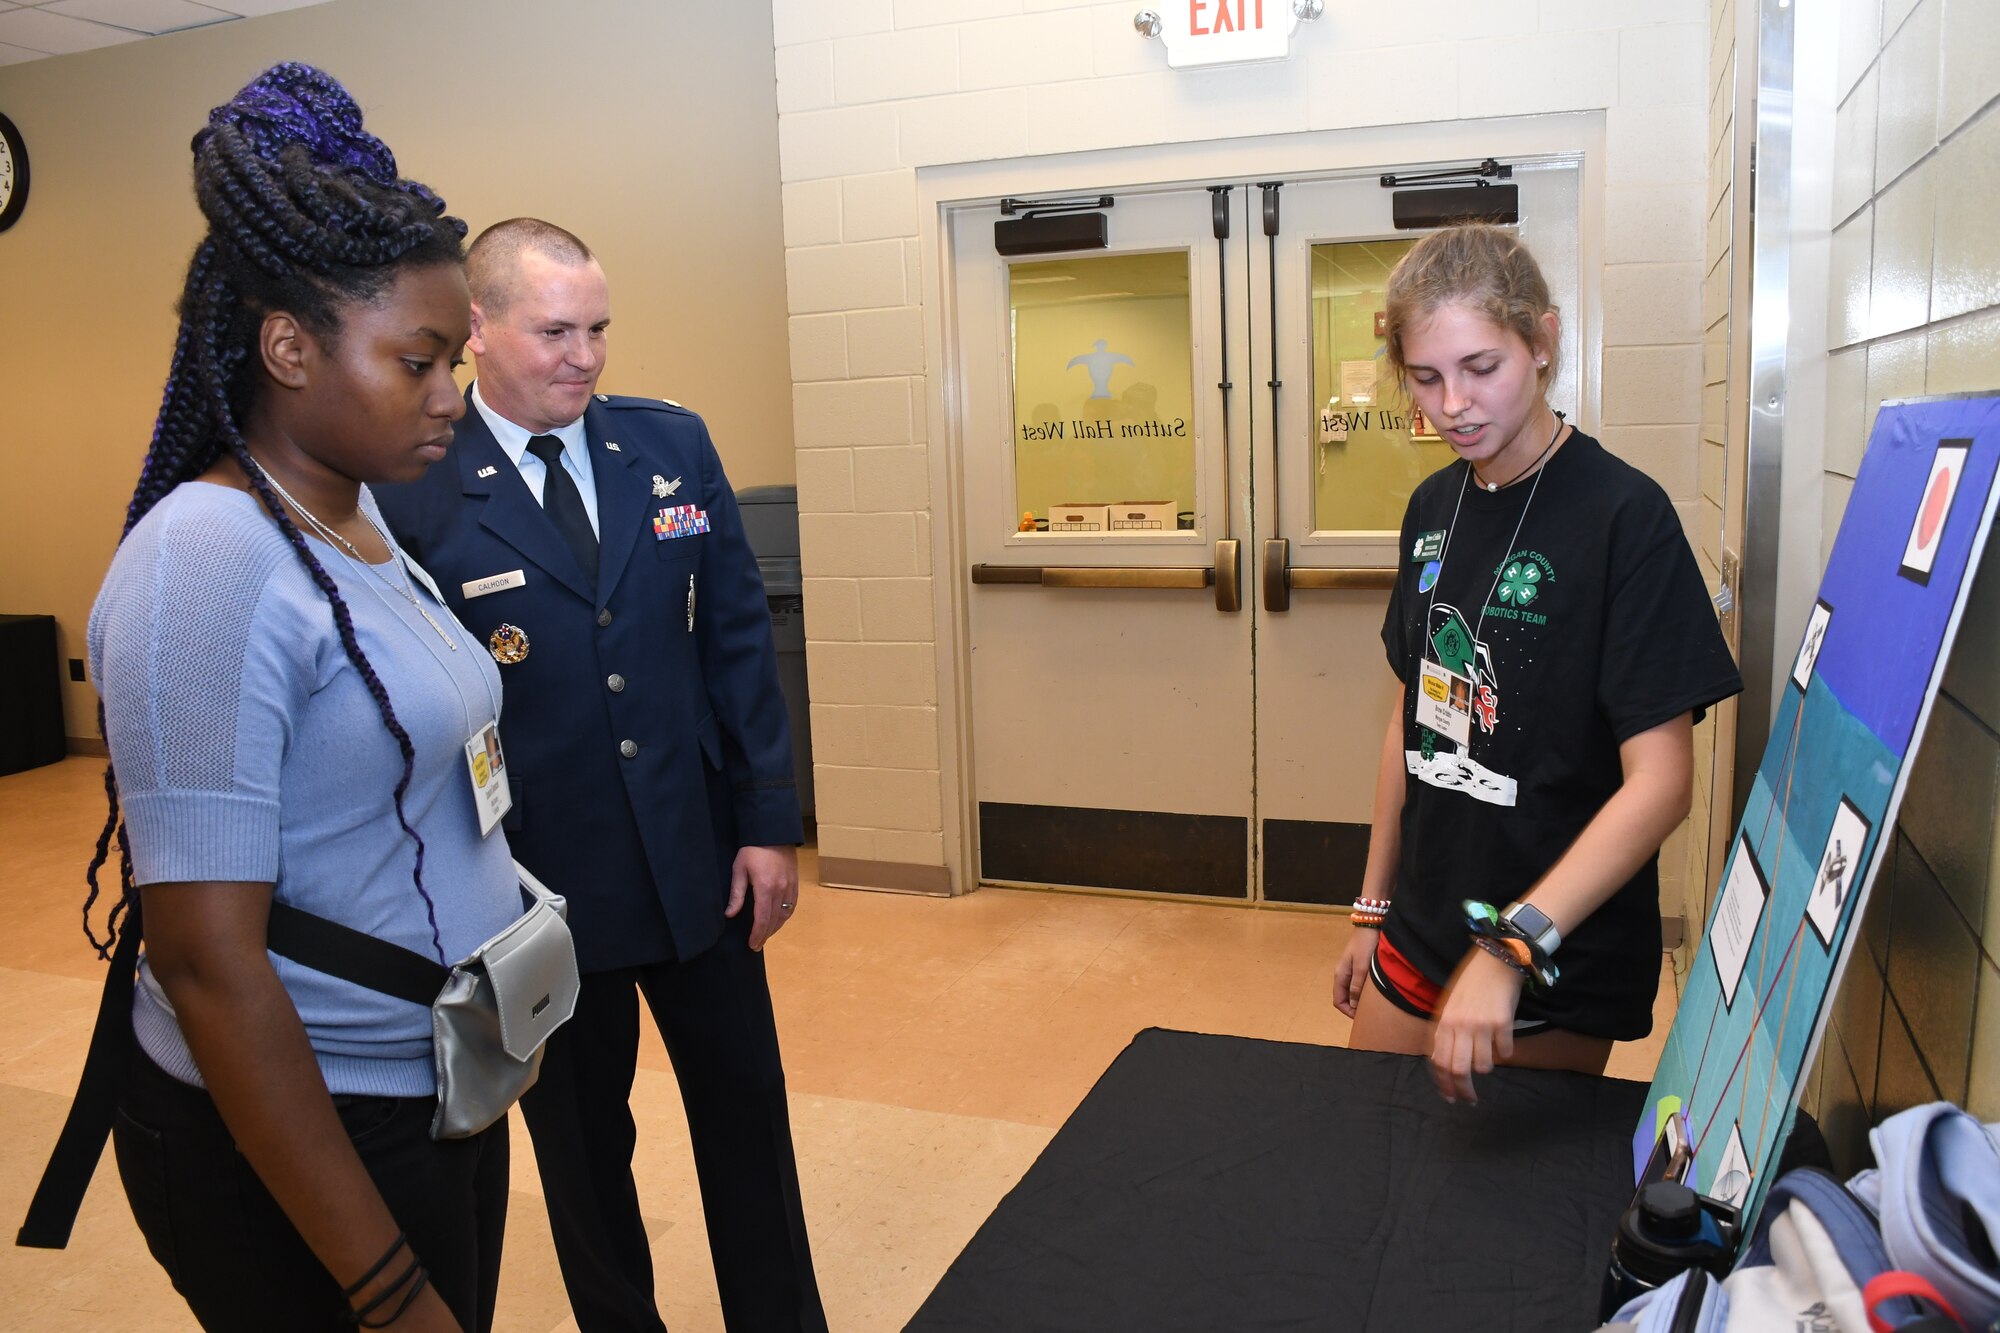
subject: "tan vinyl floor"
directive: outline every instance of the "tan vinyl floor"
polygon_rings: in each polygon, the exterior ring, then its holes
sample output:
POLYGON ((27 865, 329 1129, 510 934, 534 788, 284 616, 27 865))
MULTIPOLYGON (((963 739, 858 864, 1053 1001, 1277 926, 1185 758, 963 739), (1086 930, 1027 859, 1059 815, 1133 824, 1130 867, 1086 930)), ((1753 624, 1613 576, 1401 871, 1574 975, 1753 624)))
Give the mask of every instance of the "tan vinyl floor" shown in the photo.
MULTIPOLYGON (((808 887, 795 921, 770 945, 770 969, 786 1059, 802 1184, 822 1292, 833 1328, 858 1333, 901 1328, 975 1230, 1135 1032, 1150 1025, 1336 1045, 1348 1026, 1328 1001, 1332 970, 1348 926, 1336 915, 991 889, 949 901, 808 887)), ((78 930, 82 869, 103 817, 102 760, 77 759, 0 780, 0 1126, 0 1223, 11 1236, 59 1127, 80 1067, 103 973, 78 930)), ((0 1326, 27 1333, 109 1328, 135 1333, 195 1327, 137 1236, 107 1151, 67 1252, 0 1249, 0 1326)), ((663 1313, 676 1333, 722 1328, 677 1092, 658 1039, 649 1037, 633 1102, 642 1130, 637 1170, 651 1220, 663 1313)), ((513 1202, 497 1326, 508 1333, 572 1331, 525 1134, 516 1119, 513 1202)), ((1611 1074, 1649 1077, 1675 1003, 1671 969, 1664 965, 1655 1037, 1614 1052, 1611 1074)))

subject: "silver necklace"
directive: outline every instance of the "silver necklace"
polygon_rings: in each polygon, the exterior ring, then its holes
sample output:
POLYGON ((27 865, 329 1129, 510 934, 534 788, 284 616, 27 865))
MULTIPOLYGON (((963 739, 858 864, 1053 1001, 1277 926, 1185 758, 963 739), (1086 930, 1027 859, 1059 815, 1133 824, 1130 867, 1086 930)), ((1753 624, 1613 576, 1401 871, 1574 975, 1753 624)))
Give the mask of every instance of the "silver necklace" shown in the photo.
POLYGON ((1556 420, 1556 426, 1550 440, 1538 456, 1506 483, 1501 483, 1482 481, 1482 487, 1490 493, 1494 493, 1506 486, 1510 486, 1524 477, 1531 471, 1540 465, 1554 447, 1560 435, 1564 422, 1563 414, 1559 411, 1554 413, 1556 420))
POLYGON ((386 533, 364 509, 356 509, 387 547, 400 582, 391 582, 373 565, 362 557, 356 545, 315 515, 285 489, 268 469, 260 468, 264 478, 283 500, 322 537, 342 547, 353 560, 403 596, 454 653, 458 651, 458 643, 439 623, 417 597, 407 572, 402 565, 399 551, 386 533))

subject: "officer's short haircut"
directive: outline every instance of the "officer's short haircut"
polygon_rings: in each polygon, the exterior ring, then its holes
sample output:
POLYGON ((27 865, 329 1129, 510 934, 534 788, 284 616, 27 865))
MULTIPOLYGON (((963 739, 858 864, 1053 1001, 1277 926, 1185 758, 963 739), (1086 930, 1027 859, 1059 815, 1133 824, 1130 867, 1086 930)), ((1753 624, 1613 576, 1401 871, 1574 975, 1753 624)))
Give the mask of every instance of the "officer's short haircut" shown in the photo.
POLYGON ((471 296, 488 314, 497 314, 513 300, 521 255, 529 250, 570 268, 590 262, 594 255, 581 239, 561 227, 536 218, 518 217, 496 223, 481 232, 466 252, 466 274, 471 296))

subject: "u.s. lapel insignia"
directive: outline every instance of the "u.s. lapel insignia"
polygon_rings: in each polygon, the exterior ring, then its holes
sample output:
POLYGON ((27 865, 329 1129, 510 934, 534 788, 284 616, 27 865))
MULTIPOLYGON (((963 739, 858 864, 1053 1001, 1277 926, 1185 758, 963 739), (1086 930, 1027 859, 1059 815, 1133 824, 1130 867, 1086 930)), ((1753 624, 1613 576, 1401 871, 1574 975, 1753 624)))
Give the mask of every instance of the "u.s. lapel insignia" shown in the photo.
POLYGON ((479 468, 476 473, 476 477, 482 479, 490 477, 496 474, 498 468, 490 465, 479 468))
POLYGON ((503 623, 489 635, 489 648, 495 660, 504 665, 516 664, 525 659, 529 651, 529 641, 524 631, 511 624, 503 623))
POLYGON ((659 498, 669 497, 672 493, 665 478, 658 474, 652 476, 652 493, 654 497, 659 498))
POLYGON ((605 441, 604 447, 611 452, 621 452, 620 446, 617 442, 605 441))

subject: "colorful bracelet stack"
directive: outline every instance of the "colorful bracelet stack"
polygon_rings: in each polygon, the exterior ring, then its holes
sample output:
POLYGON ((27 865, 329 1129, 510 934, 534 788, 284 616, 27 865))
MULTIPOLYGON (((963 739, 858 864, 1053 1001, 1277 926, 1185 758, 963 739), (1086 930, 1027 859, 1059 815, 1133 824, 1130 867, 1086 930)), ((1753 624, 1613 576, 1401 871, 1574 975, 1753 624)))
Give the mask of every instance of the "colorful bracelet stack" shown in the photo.
POLYGON ((1468 899, 1462 903, 1472 944, 1493 956, 1524 977, 1531 986, 1544 989, 1553 986, 1560 976, 1560 970, 1539 943, 1492 905, 1478 900, 1468 899))
POLYGON ((1383 925, 1390 907, 1390 900, 1358 897, 1353 902, 1350 920, 1355 927, 1378 929, 1383 925))

